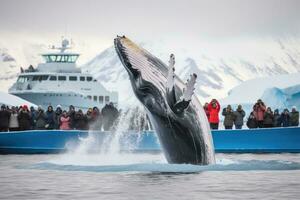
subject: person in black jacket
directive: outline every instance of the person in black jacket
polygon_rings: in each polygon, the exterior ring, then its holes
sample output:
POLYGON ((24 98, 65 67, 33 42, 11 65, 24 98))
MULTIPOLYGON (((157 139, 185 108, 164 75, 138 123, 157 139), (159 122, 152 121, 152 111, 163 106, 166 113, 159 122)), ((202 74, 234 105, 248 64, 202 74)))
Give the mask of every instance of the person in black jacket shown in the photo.
POLYGON ((247 122, 247 126, 249 129, 258 128, 258 123, 255 116, 253 112, 251 112, 248 118, 247 122))
POLYGON ((79 109, 78 112, 75 113, 74 122, 75 125, 75 129, 80 130, 86 130, 88 129, 88 125, 87 118, 83 113, 81 109, 79 109))
POLYGON ((72 105, 70 105, 69 108, 68 115, 70 118, 70 127, 71 129, 75 129, 75 121, 74 123, 75 117, 75 112, 76 114, 75 107, 72 105))
POLYGON ((5 105, 3 105, 1 106, 0 115, 0 132, 7 131, 8 131, 9 125, 10 116, 10 112, 7 109, 5 105))
POLYGON ((55 128, 55 111, 54 113, 53 108, 52 106, 48 106, 48 108, 46 114, 46 123, 45 128, 51 130, 55 128))
POLYGON ((290 114, 288 109, 284 109, 283 113, 281 115, 281 121, 282 127, 286 127, 290 126, 290 114))
POLYGON ((274 121, 274 116, 272 111, 270 107, 269 106, 264 114, 264 121, 263 119, 264 128, 269 128, 273 127, 274 121))
POLYGON ((62 115, 62 110, 61 105, 57 105, 55 113, 55 127, 53 128, 58 129, 59 129, 60 125, 60 118, 62 115))
POLYGON ((273 126, 276 127, 281 127, 281 114, 280 116, 279 111, 280 110, 276 109, 274 111, 274 122, 273 126))
POLYGON ((111 130, 113 126, 119 115, 118 109, 114 107, 113 103, 108 103, 110 104, 106 104, 101 111, 103 118, 103 127, 104 131, 106 131, 111 130))
POLYGON ((19 122, 19 126, 21 131, 26 130, 30 130, 31 126, 31 115, 28 109, 27 105, 23 105, 20 110, 18 117, 19 122))

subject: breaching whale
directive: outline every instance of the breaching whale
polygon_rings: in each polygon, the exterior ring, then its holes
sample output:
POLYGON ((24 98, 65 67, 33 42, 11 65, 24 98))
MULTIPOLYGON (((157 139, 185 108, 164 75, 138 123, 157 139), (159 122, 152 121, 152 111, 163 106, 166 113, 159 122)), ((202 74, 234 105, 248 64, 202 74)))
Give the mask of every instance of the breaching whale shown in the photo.
POLYGON ((193 95, 197 76, 193 73, 187 83, 183 83, 174 73, 175 56, 171 54, 168 66, 144 49, 140 47, 124 36, 118 36, 114 41, 116 51, 121 61, 128 73, 134 93, 139 100, 144 106, 149 117, 151 123, 157 135, 166 158, 169 163, 174 163, 179 164, 183 163, 203 165, 211 164, 215 163, 214 150, 209 124, 203 108, 195 95, 193 95))

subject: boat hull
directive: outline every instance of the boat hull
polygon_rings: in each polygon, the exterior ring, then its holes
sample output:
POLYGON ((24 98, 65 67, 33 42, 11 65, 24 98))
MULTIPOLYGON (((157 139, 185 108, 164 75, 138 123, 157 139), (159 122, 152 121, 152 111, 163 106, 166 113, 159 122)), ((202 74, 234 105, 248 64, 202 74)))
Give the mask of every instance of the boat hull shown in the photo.
MULTIPOLYGON (((300 127, 296 127, 294 128, 253 129, 237 130, 226 130, 212 131, 215 151, 221 153, 300 153, 300 127)), ((16 132, 0 133, 0 154, 31 154, 54 153, 58 153, 75 150, 82 139, 88 137, 89 133, 86 131, 66 131, 55 130, 51 131, 24 131, 16 132)), ((149 131, 147 132, 143 132, 141 137, 136 134, 129 134, 121 140, 121 150, 127 151, 150 152, 157 151, 161 151, 158 141, 154 132, 149 131), (128 145, 128 141, 133 145, 128 145)), ((111 134, 108 132, 93 132, 94 139, 98 141, 99 146, 94 148, 96 153, 101 147, 101 143, 111 134)))

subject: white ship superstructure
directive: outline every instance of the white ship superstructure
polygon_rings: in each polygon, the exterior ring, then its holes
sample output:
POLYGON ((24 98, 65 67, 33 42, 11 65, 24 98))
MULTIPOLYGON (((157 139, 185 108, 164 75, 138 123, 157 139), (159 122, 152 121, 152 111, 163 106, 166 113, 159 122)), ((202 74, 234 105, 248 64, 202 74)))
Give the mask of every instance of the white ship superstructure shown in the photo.
POLYGON ((59 52, 53 53, 41 54, 45 61, 45 63, 40 63, 35 69, 31 66, 26 70, 22 70, 18 77, 17 82, 9 89, 9 93, 20 97, 37 105, 41 105, 45 108, 50 105, 55 106, 60 105, 66 110, 71 104, 76 108, 85 110, 91 107, 98 106, 96 107, 101 108, 106 104, 111 102, 116 106, 118 103, 118 92, 109 91, 90 74, 81 72, 81 69, 76 67, 76 61, 80 55, 76 53, 65 52, 67 51, 69 43, 67 39, 62 41, 62 46, 58 48, 53 48, 59 50, 59 52))

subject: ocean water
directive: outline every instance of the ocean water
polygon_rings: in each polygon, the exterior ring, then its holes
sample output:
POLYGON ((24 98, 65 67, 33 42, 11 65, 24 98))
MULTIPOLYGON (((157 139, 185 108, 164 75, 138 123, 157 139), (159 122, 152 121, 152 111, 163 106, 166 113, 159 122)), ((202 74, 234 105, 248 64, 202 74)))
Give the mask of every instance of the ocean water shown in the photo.
POLYGON ((0 199, 106 199, 110 200, 119 199, 243 199, 300 199, 300 154, 216 154, 217 164, 208 166, 168 164, 161 153, 85 154, 86 153, 72 153, 53 155, 0 155, 0 199))

